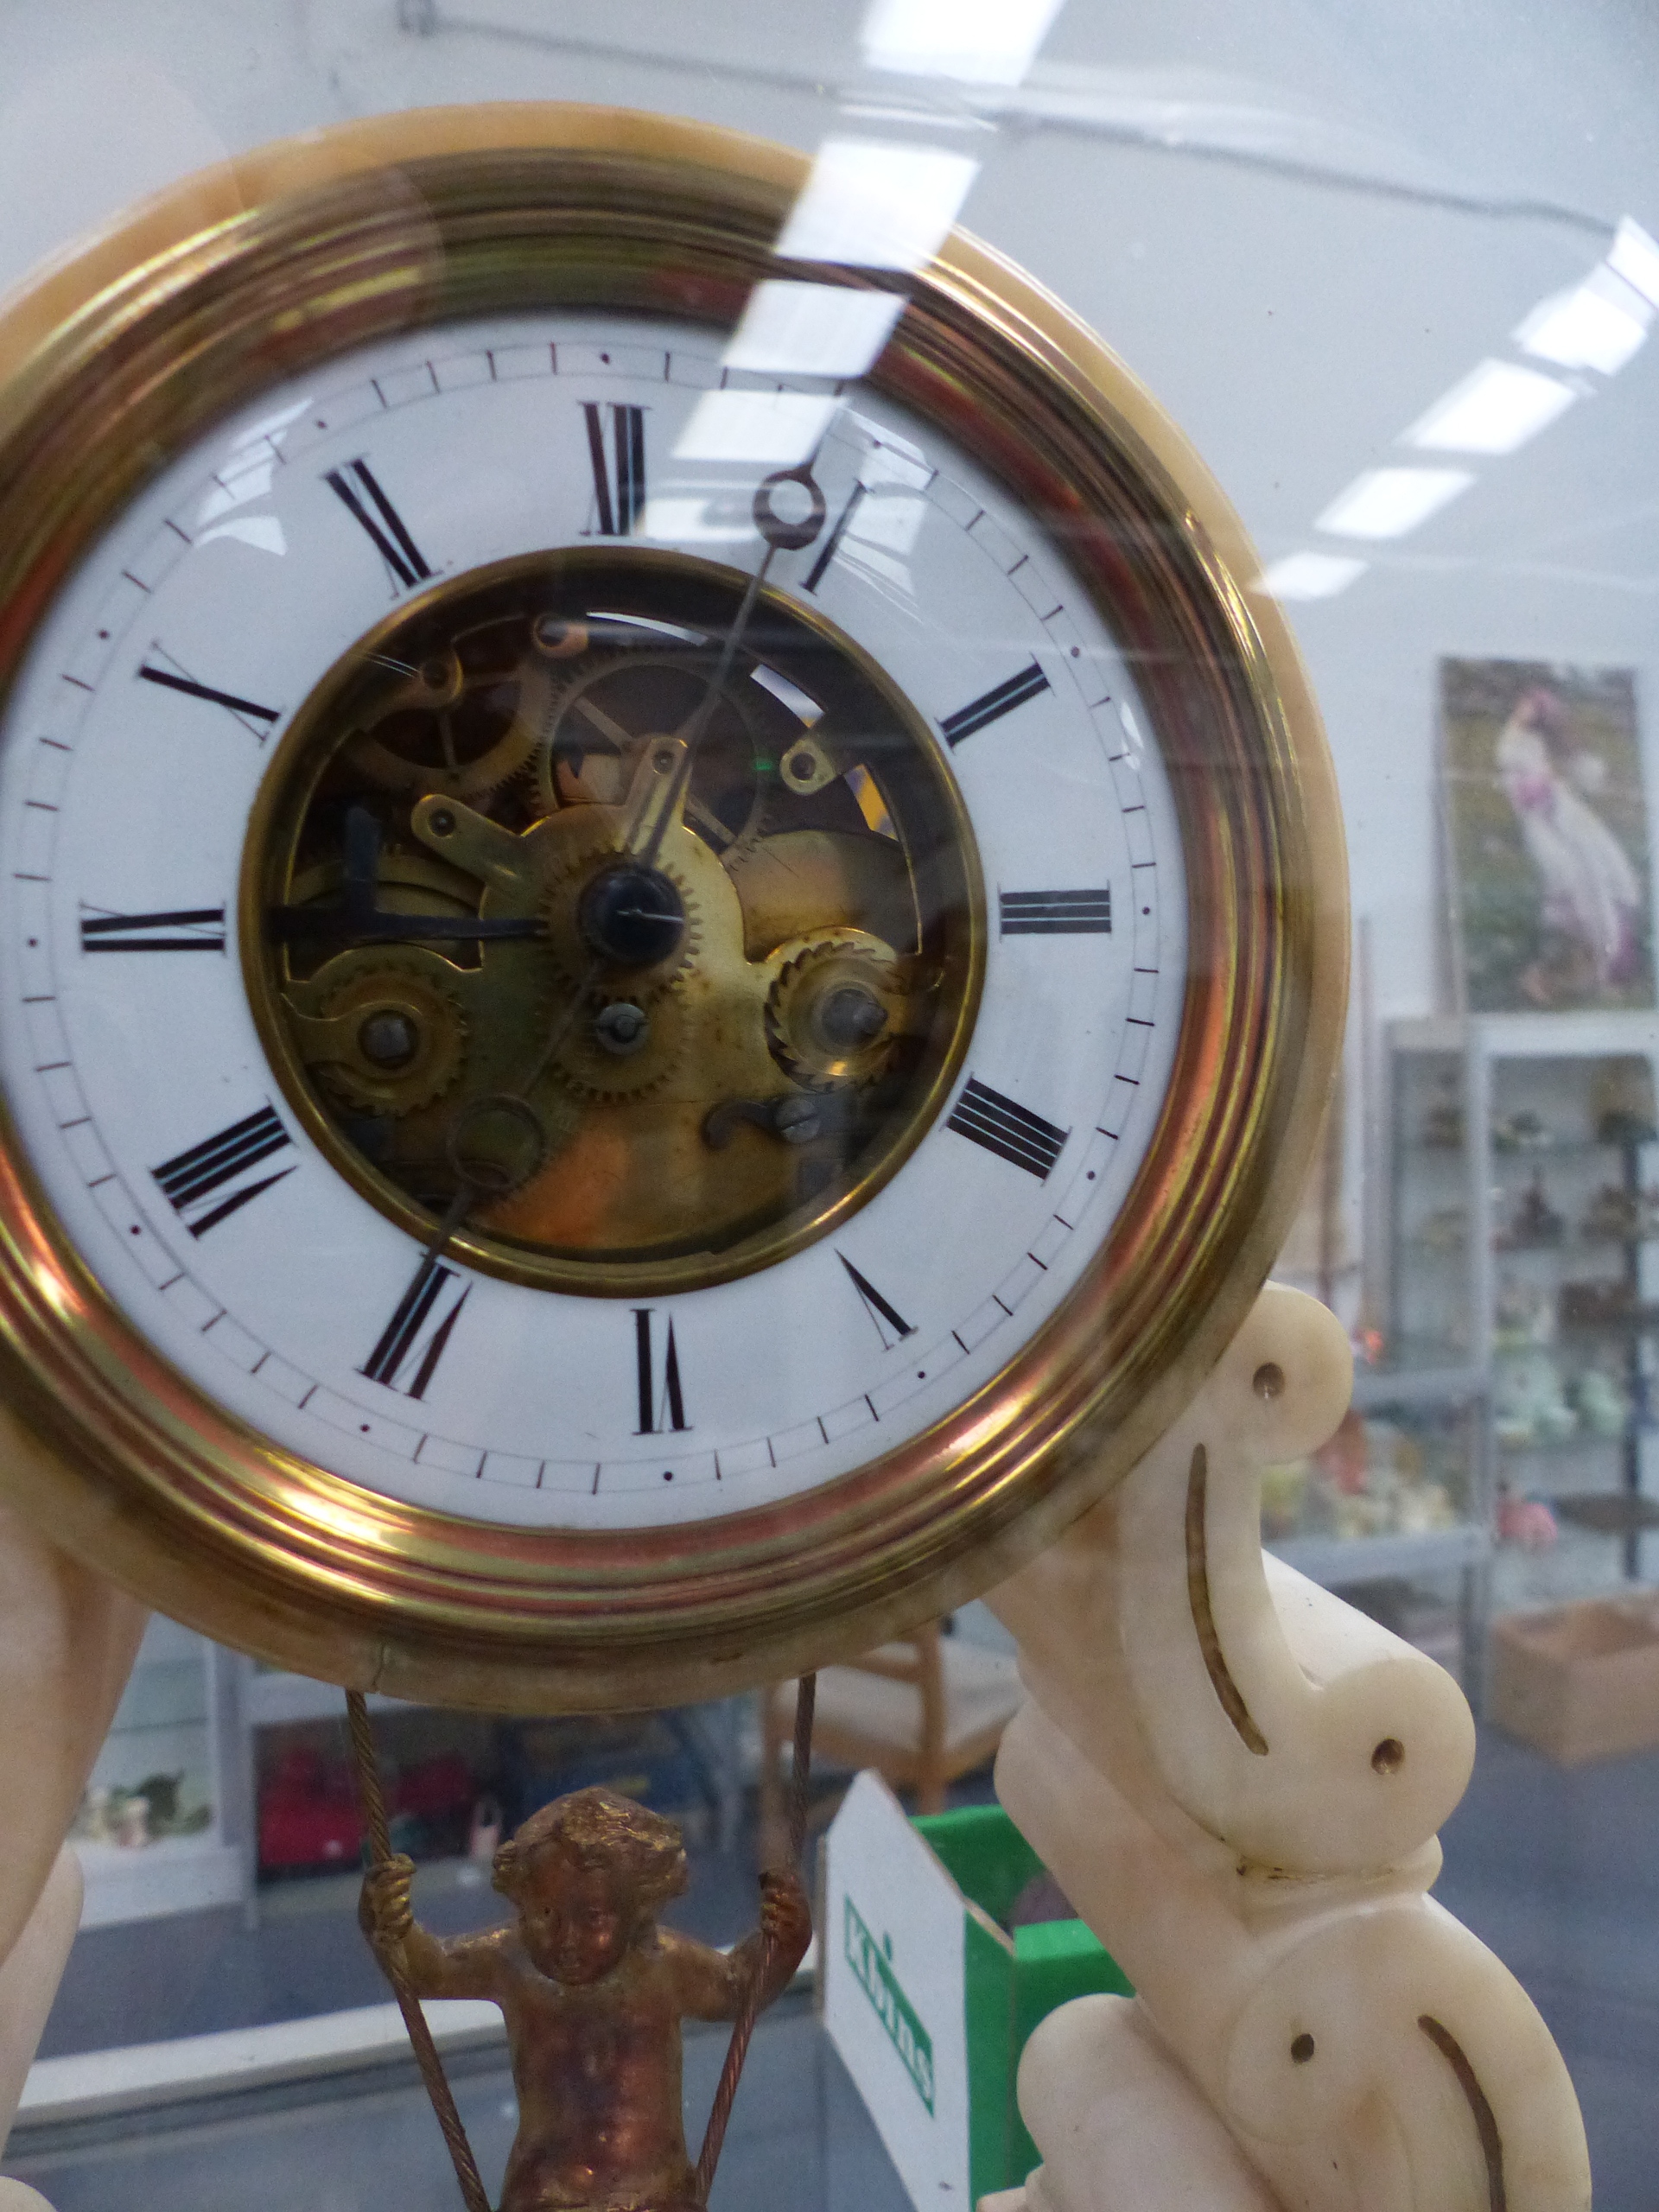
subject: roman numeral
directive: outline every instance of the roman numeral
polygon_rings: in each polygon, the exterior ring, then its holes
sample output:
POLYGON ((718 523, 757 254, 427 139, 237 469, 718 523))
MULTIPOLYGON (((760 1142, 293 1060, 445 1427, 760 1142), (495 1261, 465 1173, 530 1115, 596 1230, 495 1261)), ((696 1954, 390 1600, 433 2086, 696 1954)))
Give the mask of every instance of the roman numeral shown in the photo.
POLYGON ((324 480, 369 537, 397 583, 406 589, 434 575, 402 519, 371 471, 366 461, 359 457, 341 468, 327 471, 324 480))
POLYGON ((1112 926, 1110 887, 999 893, 1001 935, 1109 933, 1112 926))
POLYGON ((1057 1161, 1070 1134, 972 1077, 945 1126, 1039 1178, 1046 1180, 1057 1161))
POLYGON ((951 747, 1009 713, 1049 688, 1048 678, 1034 658, 1028 667, 991 690, 969 704, 942 720, 939 727, 951 747))
POLYGON ((661 1372, 661 1388, 658 1387, 652 1325, 654 1309, 634 1309, 636 1338, 639 1425, 635 1433, 643 1435, 662 1433, 665 1413, 670 1431, 687 1431, 690 1426, 685 1417, 680 1372, 672 1319, 668 1322, 661 1372))
POLYGON ((293 1141, 270 1103, 151 1170, 155 1181, 194 1237, 199 1238, 296 1170, 294 1164, 267 1175, 254 1178, 252 1171, 293 1141))
POLYGON ((472 1286, 455 1271, 429 1255, 423 1259, 367 1361, 359 1370, 365 1376, 416 1400, 423 1399, 450 1339, 472 1286))
POLYGON ((645 409, 635 404, 582 403, 593 478, 598 535, 610 537, 628 536, 646 504, 645 436, 645 409), (607 404, 611 416, 614 480, 604 436, 603 412, 607 404))
MULTIPOLYGON (((180 671, 176 663, 169 670, 146 659, 137 670, 137 677, 157 686, 220 706, 231 713, 262 742, 283 711, 200 683, 180 671)), ((165 652, 157 643, 153 649, 158 652, 165 652)))
POLYGON ((89 953, 126 951, 224 951, 226 947, 225 908, 172 910, 144 914, 124 915, 87 907, 83 900, 79 928, 82 951, 89 953))
POLYGON ((915 1332, 914 1328, 844 1255, 837 1252, 839 1258, 874 1326, 884 1350, 890 1350, 902 1338, 915 1332))
POLYGON ((829 537, 804 581, 804 590, 816 594, 819 585, 838 551, 851 519, 867 493, 868 486, 861 482, 855 484, 829 537))

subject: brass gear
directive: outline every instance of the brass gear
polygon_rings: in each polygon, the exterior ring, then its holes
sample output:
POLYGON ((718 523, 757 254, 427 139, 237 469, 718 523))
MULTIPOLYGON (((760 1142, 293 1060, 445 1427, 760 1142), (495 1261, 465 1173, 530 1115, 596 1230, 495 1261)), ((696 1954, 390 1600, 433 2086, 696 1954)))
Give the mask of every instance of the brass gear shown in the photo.
POLYGON ((772 957, 779 964, 765 1009, 767 1044, 776 1062, 797 1082, 810 1085, 868 1084, 885 1072, 894 1036, 905 1027, 905 991, 899 955, 884 940, 861 930, 833 927, 791 942, 772 957), (873 1035, 861 1039, 837 1035, 827 1024, 832 1001, 844 994, 868 1007, 879 1007, 885 1020, 873 1035))
POLYGON ((518 697, 508 727, 480 753, 452 766, 444 761, 412 759, 373 733, 394 715, 420 712, 442 721, 465 701, 469 683, 453 649, 432 657, 385 702, 372 722, 349 742, 348 757, 353 767, 373 785, 415 798, 437 794, 475 804, 486 799, 529 767, 544 737, 555 691, 555 678, 544 662, 526 653, 511 674, 493 673, 480 680, 480 689, 517 683, 518 697))
MULTIPOLYGON (((667 734, 659 727, 627 732, 627 749, 618 748, 620 767, 613 789, 608 784, 575 801, 562 795, 556 786, 556 750, 569 721, 569 742, 581 753, 604 755, 606 733, 588 725, 577 710, 580 698, 613 675, 647 673, 656 670, 690 675, 683 660, 669 653, 610 652, 593 658, 579 671, 571 674, 551 693, 540 742, 518 777, 527 787, 531 810, 542 817, 584 803, 619 804, 631 782, 640 749, 651 737, 667 734)), ((756 832, 764 804, 764 791, 757 777, 745 820, 735 830, 710 814, 702 827, 718 830, 717 849, 727 852, 747 842, 756 832)), ((737 688, 729 683, 722 690, 722 701, 741 725, 751 760, 760 740, 737 688)), ((701 800, 694 787, 687 800, 688 825, 696 829, 701 800)))
POLYGON ((603 1103, 637 1099, 658 1091, 679 1065, 683 1052, 688 1019, 680 989, 670 984, 644 1001, 624 989, 607 989, 588 999, 554 1053, 551 1071, 558 1081, 580 1098, 603 1103), (599 1021, 607 1006, 636 1005, 645 1015, 649 1029, 644 1043, 626 1055, 609 1051, 600 1040, 599 1021))
POLYGON ((583 892, 607 865, 625 862, 630 854, 618 830, 582 823, 579 809, 566 815, 572 826, 564 836, 543 899, 551 966, 562 980, 575 990, 597 988, 605 999, 633 1000, 644 1005, 673 984, 694 960, 701 942, 701 908, 693 887, 671 855, 657 859, 653 869, 673 884, 684 910, 684 926, 675 950, 664 960, 639 969, 602 968, 597 979, 594 976, 594 957, 582 932, 577 913, 583 892))
POLYGON ((458 1079, 466 1059, 467 1020, 458 996, 441 980, 442 963, 421 957, 419 953, 351 952, 337 956, 307 991, 317 1008, 315 1016, 296 1020, 302 1054, 328 1090, 358 1111, 402 1118, 442 1096, 458 1079), (372 1056, 377 1021, 383 1057, 372 1056))

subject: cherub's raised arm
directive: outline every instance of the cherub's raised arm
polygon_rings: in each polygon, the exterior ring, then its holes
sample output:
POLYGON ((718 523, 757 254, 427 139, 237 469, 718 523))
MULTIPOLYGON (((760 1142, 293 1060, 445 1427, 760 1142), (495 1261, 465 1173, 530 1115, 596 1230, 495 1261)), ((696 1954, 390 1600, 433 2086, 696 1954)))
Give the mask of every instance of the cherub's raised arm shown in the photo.
POLYGON ((703 2020, 728 2020, 736 2018, 753 1976, 765 1968, 758 2000, 763 2008, 785 1988, 805 1952, 811 1936, 810 1910, 803 1888, 793 1871, 768 1871, 761 1875, 761 1926, 726 1954, 691 1939, 665 1932, 663 1939, 673 1961, 677 1991, 683 2012, 703 2020))
POLYGON ((359 1901, 359 1921, 375 1954, 390 1974, 400 1971, 416 1996, 497 1998, 500 1980, 501 1930, 446 1939, 434 1937, 414 1920, 410 1901, 414 1867, 412 1860, 401 1855, 365 1872, 359 1901))

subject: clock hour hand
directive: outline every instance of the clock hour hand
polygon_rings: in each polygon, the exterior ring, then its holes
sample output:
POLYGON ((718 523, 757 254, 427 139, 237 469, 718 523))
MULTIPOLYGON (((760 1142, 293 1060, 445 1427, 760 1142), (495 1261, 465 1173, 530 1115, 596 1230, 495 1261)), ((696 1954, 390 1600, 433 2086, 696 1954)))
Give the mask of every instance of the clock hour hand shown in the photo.
POLYGON ((380 829, 368 809, 357 805, 348 810, 344 825, 344 883, 338 905, 282 905, 266 910, 268 932, 276 941, 357 944, 391 943, 457 943, 537 939, 545 936, 544 924, 537 917, 486 918, 461 915, 422 915, 382 910, 378 904, 380 829))

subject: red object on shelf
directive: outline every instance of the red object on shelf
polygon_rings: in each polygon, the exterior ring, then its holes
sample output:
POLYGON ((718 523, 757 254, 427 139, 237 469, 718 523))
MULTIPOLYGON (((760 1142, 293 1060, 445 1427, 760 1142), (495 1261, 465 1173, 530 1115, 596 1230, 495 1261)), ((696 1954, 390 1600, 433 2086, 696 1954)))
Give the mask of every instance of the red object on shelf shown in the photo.
POLYGON ((429 1817, 470 1811, 478 1795, 478 1783, 465 1759, 456 1753, 440 1754, 402 1770, 391 1790, 391 1807, 396 1811, 429 1817))
MULTIPOLYGON (((284 1751, 261 1789, 258 1812, 259 1864, 270 1872, 357 1863, 361 1854, 362 1833, 353 1784, 347 1770, 307 1746, 290 1746, 284 1751)), ((456 1753, 443 1753, 411 1764, 390 1779, 386 1793, 389 1813, 430 1821, 451 1815, 463 1821, 469 1818, 478 1796, 478 1783, 466 1760, 456 1753)))
POLYGON ((287 1749, 260 1792, 258 1812, 259 1860, 262 1868, 272 1871, 357 1862, 361 1853, 361 1827, 353 1791, 344 1770, 331 1769, 318 1752, 302 1746, 287 1749))

